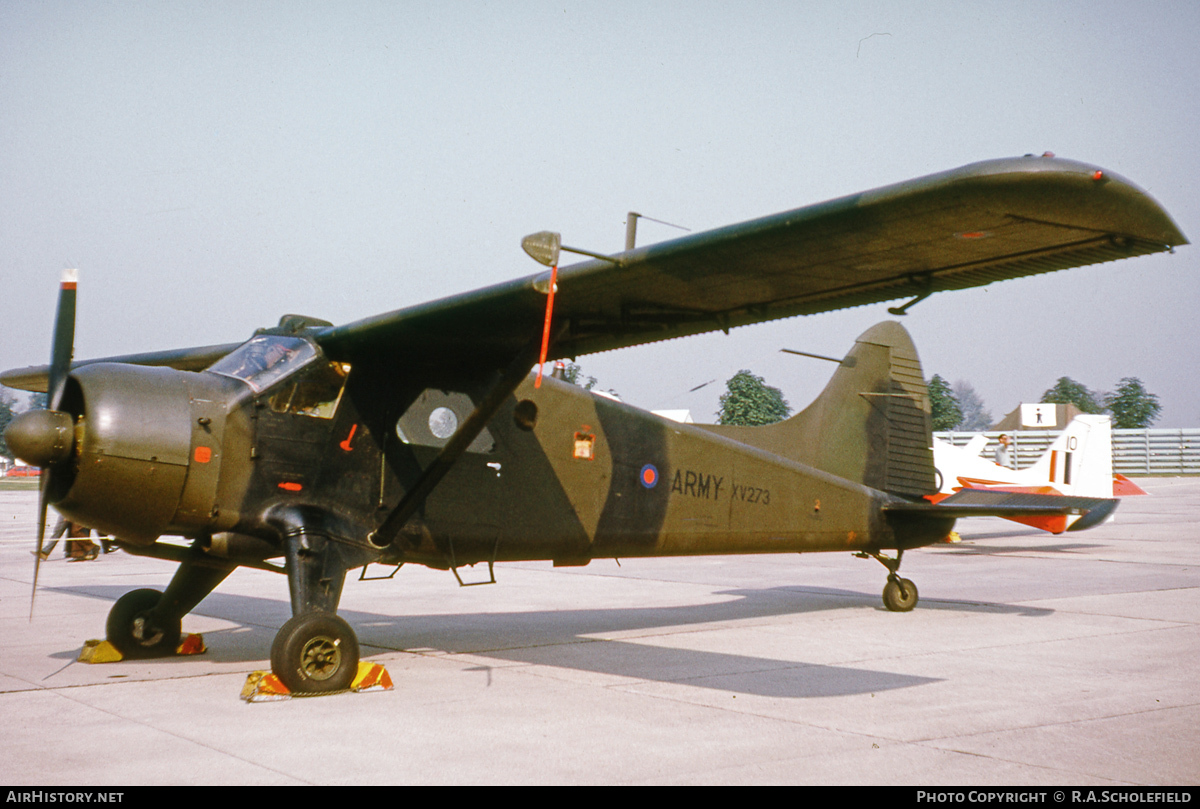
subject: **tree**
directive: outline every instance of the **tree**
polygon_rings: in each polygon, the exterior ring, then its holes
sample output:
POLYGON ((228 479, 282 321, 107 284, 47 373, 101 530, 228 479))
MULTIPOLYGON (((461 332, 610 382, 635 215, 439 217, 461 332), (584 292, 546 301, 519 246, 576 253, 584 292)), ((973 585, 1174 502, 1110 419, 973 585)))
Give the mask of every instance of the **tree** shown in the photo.
POLYGON ((12 419, 14 415, 13 407, 15 403, 14 399, 4 392, 0 390, 0 455, 12 459, 12 454, 3 438, 3 433, 12 419))
POLYGON ((949 384, 939 375, 935 375, 927 384, 931 407, 932 429, 937 432, 954 430, 961 421, 963 416, 961 408, 949 384))
POLYGON ((620 396, 613 388, 603 391, 597 388, 598 381, 596 377, 584 374, 580 365, 573 363, 567 363, 563 366, 561 378, 565 381, 587 390, 610 396, 620 400, 620 396))
POLYGON ((1104 396, 1104 402, 1113 417, 1113 427, 1125 429, 1147 428, 1156 421, 1161 410, 1157 396, 1146 391, 1139 378, 1122 378, 1115 391, 1104 396))
POLYGON ((566 381, 588 390, 592 390, 599 381, 591 375, 584 377, 581 366, 575 363, 568 363, 564 365, 563 378, 566 381))
POLYGON ((991 413, 984 408, 984 403, 970 384, 964 380, 959 380, 954 383, 952 390, 953 395, 959 405, 962 414, 961 419, 954 429, 966 431, 984 431, 990 427, 993 421, 991 413))
POLYGON ((717 414, 718 424, 753 426, 774 423, 788 417, 792 411, 778 388, 767 386, 763 378, 756 376, 743 369, 727 381, 727 392, 719 398, 720 409, 717 414))
POLYGON ((1103 413, 1105 409, 1098 394, 1091 391, 1083 385, 1067 377, 1061 377, 1054 386, 1043 394, 1040 401, 1043 403, 1074 404, 1084 413, 1095 414, 1103 413))

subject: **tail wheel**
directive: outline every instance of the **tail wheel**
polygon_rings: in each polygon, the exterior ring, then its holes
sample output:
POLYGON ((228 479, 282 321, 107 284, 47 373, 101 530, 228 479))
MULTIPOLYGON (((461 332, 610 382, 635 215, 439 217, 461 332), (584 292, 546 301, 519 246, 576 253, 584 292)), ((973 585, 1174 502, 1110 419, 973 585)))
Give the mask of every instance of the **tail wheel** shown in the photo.
POLYGON ((336 615, 321 613, 309 613, 292 617, 279 631, 272 645, 271 658, 272 670, 289 690, 296 693, 326 693, 349 689, 357 672, 359 657, 359 646, 355 635, 349 624, 336 615))
POLYGON ((889 577, 888 581, 883 591, 883 602, 888 611, 903 612, 911 611, 916 605, 918 601, 918 592, 915 584, 910 580, 893 575, 889 577))
POLYGON ((181 618, 163 620, 161 616, 150 614, 162 599, 162 592, 151 589, 139 589, 127 593, 116 602, 110 612, 106 624, 107 639, 127 658, 144 658, 172 654, 179 645, 181 634, 181 618))

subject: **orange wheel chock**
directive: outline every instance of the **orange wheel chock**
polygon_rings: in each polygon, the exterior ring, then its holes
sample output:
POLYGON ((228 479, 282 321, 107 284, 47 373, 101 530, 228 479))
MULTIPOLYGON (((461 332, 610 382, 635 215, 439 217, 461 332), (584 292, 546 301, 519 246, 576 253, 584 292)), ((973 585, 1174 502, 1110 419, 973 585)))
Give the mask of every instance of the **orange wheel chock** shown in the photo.
MULTIPOLYGON (((287 700, 295 696, 323 696, 327 694, 292 694, 286 686, 271 672, 255 671, 248 675, 240 696, 246 702, 266 702, 287 700)), ((380 664, 360 661, 357 673, 349 690, 355 692, 380 691, 393 690, 394 686, 385 667, 380 664)))
MULTIPOLYGON (((123 654, 107 640, 87 640, 84 645, 76 661, 93 664, 119 662, 125 659, 123 654)), ((205 653, 207 650, 201 634, 185 634, 173 654, 180 655, 195 655, 205 653)))

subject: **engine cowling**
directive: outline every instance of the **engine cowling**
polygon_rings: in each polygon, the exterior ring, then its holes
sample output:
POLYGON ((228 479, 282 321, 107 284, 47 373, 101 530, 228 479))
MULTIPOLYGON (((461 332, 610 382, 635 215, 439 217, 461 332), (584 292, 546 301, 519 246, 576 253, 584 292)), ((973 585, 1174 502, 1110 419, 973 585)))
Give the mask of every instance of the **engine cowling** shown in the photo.
POLYGON ((162 534, 193 534, 208 531, 217 516, 215 501, 220 464, 224 452, 218 440, 205 440, 217 428, 218 434, 233 397, 242 390, 238 384, 211 374, 198 374, 166 368, 102 363, 80 367, 69 376, 56 417, 67 413, 75 424, 71 457, 54 462, 49 503, 67 518, 136 544, 149 544, 162 534))

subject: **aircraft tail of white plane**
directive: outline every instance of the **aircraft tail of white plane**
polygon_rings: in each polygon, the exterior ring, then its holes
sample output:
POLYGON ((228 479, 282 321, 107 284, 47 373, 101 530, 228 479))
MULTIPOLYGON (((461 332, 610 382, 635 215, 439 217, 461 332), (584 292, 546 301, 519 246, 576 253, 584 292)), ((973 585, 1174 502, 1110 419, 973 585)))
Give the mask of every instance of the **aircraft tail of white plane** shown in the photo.
POLYGON ((1034 465, 1018 473, 1024 485, 1049 484, 1064 494, 1109 498, 1113 497, 1111 418, 1106 415, 1081 414, 1075 417, 1034 465))
POLYGON ((978 487, 999 485, 1033 487, 1050 486, 1060 494, 1113 498, 1111 419, 1108 415, 1080 415, 1075 417, 1044 454, 1030 468, 1015 470, 996 464, 980 455, 987 442, 986 435, 977 435, 962 448, 934 439, 935 462, 941 479, 941 492, 950 493, 964 487, 978 487))

